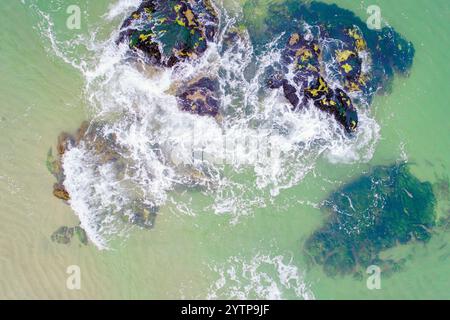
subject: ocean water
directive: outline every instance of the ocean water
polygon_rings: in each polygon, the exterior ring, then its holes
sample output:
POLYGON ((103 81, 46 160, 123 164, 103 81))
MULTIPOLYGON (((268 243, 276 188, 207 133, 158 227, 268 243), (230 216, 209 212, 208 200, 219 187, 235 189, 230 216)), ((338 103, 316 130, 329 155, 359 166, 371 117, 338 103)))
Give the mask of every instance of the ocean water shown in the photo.
MULTIPOLYGON (((145 299, 157 298, 366 299, 413 299, 450 298, 450 260, 449 233, 437 232, 429 243, 402 245, 383 253, 385 257, 408 258, 405 269, 389 277, 383 277, 381 290, 368 290, 365 279, 326 276, 320 267, 308 264, 301 248, 306 240, 326 219, 318 204, 331 192, 365 172, 374 165, 405 161, 411 164, 412 172, 422 180, 433 182, 449 176, 450 125, 445 113, 450 96, 447 77, 449 73, 450 41, 446 33, 450 19, 450 4, 447 0, 421 1, 326 1, 351 10, 365 20, 367 6, 375 4, 381 8, 383 20, 415 45, 416 55, 409 77, 395 77, 391 92, 375 98, 369 109, 362 114, 362 125, 355 140, 344 139, 334 121, 314 110, 299 115, 288 113, 279 115, 282 105, 275 94, 269 94, 261 101, 258 95, 259 82, 244 76, 245 68, 252 65, 252 46, 244 37, 231 52, 212 46, 198 67, 184 66, 179 75, 166 71, 155 77, 152 71, 121 63, 124 48, 117 48, 113 41, 124 18, 140 3, 136 0, 98 1, 74 1, 8 0, 1 3, 0 42, 0 218, 0 298, 145 299), (74 132, 85 119, 107 121, 109 131, 117 133, 129 152, 131 164, 139 169, 127 179, 128 186, 160 208, 154 230, 131 229, 110 218, 111 212, 122 210, 125 187, 106 171, 96 173, 85 150, 77 147, 66 156, 67 187, 72 197, 70 207, 52 196, 53 179, 45 165, 47 152, 61 131, 74 132), (221 97, 230 111, 225 130, 210 119, 197 117, 179 112, 170 92, 174 77, 186 78, 194 73, 218 71, 234 95, 221 97), (190 162, 192 150, 188 148, 192 132, 195 136, 194 150, 202 151, 219 164, 226 158, 227 166, 214 165, 211 172, 213 188, 181 188, 173 186, 181 179, 179 173, 172 171, 149 152, 148 145, 157 143, 177 161, 190 162), (261 141, 268 139, 264 125, 270 118, 292 129, 290 138, 274 134, 268 138, 284 152, 262 160, 239 150, 231 156, 218 147, 224 141, 245 137, 261 141), (51 242, 50 234, 62 225, 75 225, 80 221, 88 234, 91 244, 63 246, 51 242), (71 30, 66 27, 67 6, 77 3, 81 9, 81 30, 71 30), (78 265, 81 271, 81 290, 70 290, 66 288, 67 266, 78 265), (304 146, 301 153, 294 147, 298 144, 304 146), (257 123, 259 131, 250 124, 257 123)), ((242 10, 246 0, 216 2, 222 13, 222 29, 242 24, 242 10)), ((269 50, 256 58, 255 75, 277 58, 276 50, 269 50)), ((258 1, 254 9, 256 23, 262 19, 271 5, 282 1, 258 1)), ((438 215, 447 215, 448 205, 439 198, 438 215)))

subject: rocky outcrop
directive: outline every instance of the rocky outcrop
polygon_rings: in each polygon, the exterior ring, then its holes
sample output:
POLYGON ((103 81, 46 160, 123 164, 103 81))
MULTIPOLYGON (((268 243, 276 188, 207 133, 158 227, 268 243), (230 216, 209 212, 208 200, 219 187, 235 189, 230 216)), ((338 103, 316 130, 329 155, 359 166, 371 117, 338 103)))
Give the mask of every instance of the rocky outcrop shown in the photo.
POLYGON ((412 65, 415 52, 413 44, 407 41, 390 26, 384 27, 380 30, 370 30, 366 23, 350 11, 337 6, 314 1, 287 0, 269 5, 263 17, 256 16, 253 7, 264 6, 260 0, 248 0, 244 6, 244 15, 249 24, 249 31, 256 53, 264 52, 267 42, 286 33, 286 41, 282 49, 280 66, 274 67, 275 71, 269 78, 269 88, 283 88, 284 94, 294 109, 312 104, 332 113, 348 132, 354 131, 358 125, 358 121, 356 105, 365 105, 370 103, 376 93, 389 90, 394 73, 407 75, 412 65), (318 89, 317 83, 321 76, 329 89, 327 100, 318 100, 305 93, 318 89))
POLYGON ((207 50, 208 41, 213 41, 217 31, 218 17, 210 0, 169 0, 165 1, 155 0, 145 0, 140 6, 122 25, 122 31, 117 42, 126 42, 133 51, 140 54, 147 63, 159 66, 171 67, 182 61, 198 58, 207 50))
MULTIPOLYGON (((294 33, 290 37, 282 55, 283 73, 278 73, 270 77, 268 81, 268 86, 273 89, 281 87, 287 100, 290 102, 294 110, 298 108, 306 106, 308 101, 312 101, 315 106, 322 110, 334 115, 337 121, 343 125, 347 132, 352 132, 356 130, 358 123, 358 117, 357 112, 350 98, 344 90, 340 88, 332 89, 322 75, 323 71, 321 49, 319 42, 313 39, 307 40, 298 33, 294 33), (289 74, 292 80, 287 80, 289 74)), ((341 53, 340 57, 342 64, 342 71, 346 74, 347 82, 354 81, 356 76, 361 74, 353 72, 349 65, 350 53, 341 53)))

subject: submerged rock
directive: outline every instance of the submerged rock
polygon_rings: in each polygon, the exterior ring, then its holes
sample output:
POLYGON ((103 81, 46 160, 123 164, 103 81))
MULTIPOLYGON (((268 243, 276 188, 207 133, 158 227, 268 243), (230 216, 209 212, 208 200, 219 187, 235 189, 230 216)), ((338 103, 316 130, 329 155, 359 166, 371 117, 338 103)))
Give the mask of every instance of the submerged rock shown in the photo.
POLYGON ((70 244, 74 235, 76 235, 81 244, 86 245, 88 245, 88 239, 85 231, 79 226, 71 227, 63 226, 59 228, 51 235, 51 240, 56 243, 61 244, 66 244, 66 245, 70 244))
POLYGON ((62 226, 54 232, 51 236, 51 240, 59 244, 70 244, 71 240, 73 236, 73 228, 70 228, 66 226, 62 226))
MULTIPOLYGON (((82 146, 93 158, 98 168, 104 165, 107 166, 111 173, 116 175, 118 181, 123 180, 126 170, 134 170, 133 168, 127 167, 128 161, 126 157, 126 153, 119 144, 116 135, 105 132, 105 124, 97 122, 83 122, 80 127, 73 136, 67 133, 62 133, 58 139, 58 156, 54 157, 50 149, 47 159, 47 166, 49 170, 58 179, 54 186, 53 195, 59 199, 70 202, 71 196, 64 186, 65 178, 63 167, 64 156, 72 148, 82 146), (65 141, 71 141, 67 145, 65 141)), ((149 229, 154 227, 157 214, 159 207, 148 205, 144 205, 144 201, 131 198, 128 205, 124 204, 124 210, 113 214, 119 214, 123 219, 122 220, 141 227, 149 229)), ((82 244, 87 244, 87 236, 84 230, 79 227, 74 227, 70 232, 75 233, 82 244)), ((62 228, 59 233, 55 233, 55 237, 63 231, 68 231, 62 228)))
POLYGON ((142 53, 146 62, 154 65, 171 67, 181 61, 196 58, 203 54, 207 47, 207 42, 213 40, 217 31, 218 18, 214 8, 209 0, 145 0, 136 11, 132 13, 130 17, 126 19, 122 26, 118 42, 128 42, 130 48, 136 52, 142 53))
POLYGON ((79 242, 83 244, 84 245, 88 245, 88 238, 86 233, 84 229, 79 226, 75 226, 77 227, 73 227, 74 232, 75 234, 78 238, 79 242))
POLYGON ((379 256, 381 251, 412 241, 426 242, 430 239, 432 230, 436 223, 435 204, 436 200, 430 183, 420 181, 411 174, 406 164, 376 167, 369 175, 363 176, 333 193, 325 202, 325 208, 330 215, 324 226, 312 234, 305 244, 305 251, 315 263, 323 266, 325 272, 331 276, 339 274, 355 274, 373 264, 378 265, 384 269, 396 269, 401 265, 401 261, 382 260, 379 256))
POLYGON ((58 158, 55 158, 54 154, 53 156, 53 150, 51 147, 47 153, 46 166, 48 170, 53 176, 59 180, 59 178, 62 172, 61 164, 58 158))
POLYGON ((140 201, 136 201, 132 204, 131 209, 131 213, 126 215, 128 222, 145 229, 154 229, 156 220, 159 209, 158 207, 143 204, 145 203, 141 199, 140 201))

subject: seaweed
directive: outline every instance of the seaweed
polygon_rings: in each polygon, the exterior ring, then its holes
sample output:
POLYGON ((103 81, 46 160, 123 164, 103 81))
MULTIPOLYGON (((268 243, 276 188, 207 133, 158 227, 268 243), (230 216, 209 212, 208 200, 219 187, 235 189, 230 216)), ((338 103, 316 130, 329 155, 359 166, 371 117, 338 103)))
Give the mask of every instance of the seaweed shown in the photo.
POLYGON ((401 269, 404 261, 383 260, 379 256, 380 252, 400 244, 404 244, 414 241, 425 243, 432 237, 432 230, 436 224, 436 218, 435 207, 436 201, 432 186, 429 182, 421 182, 411 173, 407 164, 403 163, 389 166, 379 166, 374 168, 370 174, 361 177, 331 194, 324 203, 323 209, 330 214, 328 219, 323 227, 313 233, 305 243, 305 250, 308 256, 316 263, 323 266, 325 273, 330 276, 360 273, 361 269, 373 264, 377 264, 385 270, 396 271, 401 269))

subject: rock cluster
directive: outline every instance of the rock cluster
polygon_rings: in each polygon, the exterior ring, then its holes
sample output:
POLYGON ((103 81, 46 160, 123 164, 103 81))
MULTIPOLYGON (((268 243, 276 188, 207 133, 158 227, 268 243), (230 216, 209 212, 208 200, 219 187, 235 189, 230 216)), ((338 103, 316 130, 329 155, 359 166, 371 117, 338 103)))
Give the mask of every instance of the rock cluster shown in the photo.
POLYGON ((256 15, 253 8, 264 5, 262 0, 248 0, 244 6, 244 15, 249 25, 249 32, 256 52, 264 52, 266 45, 269 40, 284 34, 287 39, 282 48, 280 66, 274 66, 274 72, 269 77, 268 83, 270 88, 283 88, 284 94, 294 109, 308 105, 309 100, 313 105, 334 115, 339 123, 343 125, 347 132, 354 132, 358 125, 357 106, 370 103, 375 93, 389 90, 395 71, 402 75, 407 75, 412 65, 415 52, 414 46, 389 26, 384 27, 380 30, 370 30, 366 23, 350 11, 337 6, 314 1, 287 0, 269 5, 263 17, 256 15))
MULTIPOLYGON (((140 6, 122 25, 118 43, 127 42, 131 50, 143 58, 144 62, 153 65, 163 67, 173 67, 184 61, 198 59, 206 50, 209 42, 214 41, 218 27, 218 16, 210 0, 168 0, 164 1, 146 0, 140 6)), ((188 88, 177 95, 180 107, 182 110, 201 115, 209 115, 215 117, 219 111, 219 102, 217 98, 218 87, 213 79, 204 77, 195 83, 190 84, 188 88)))

